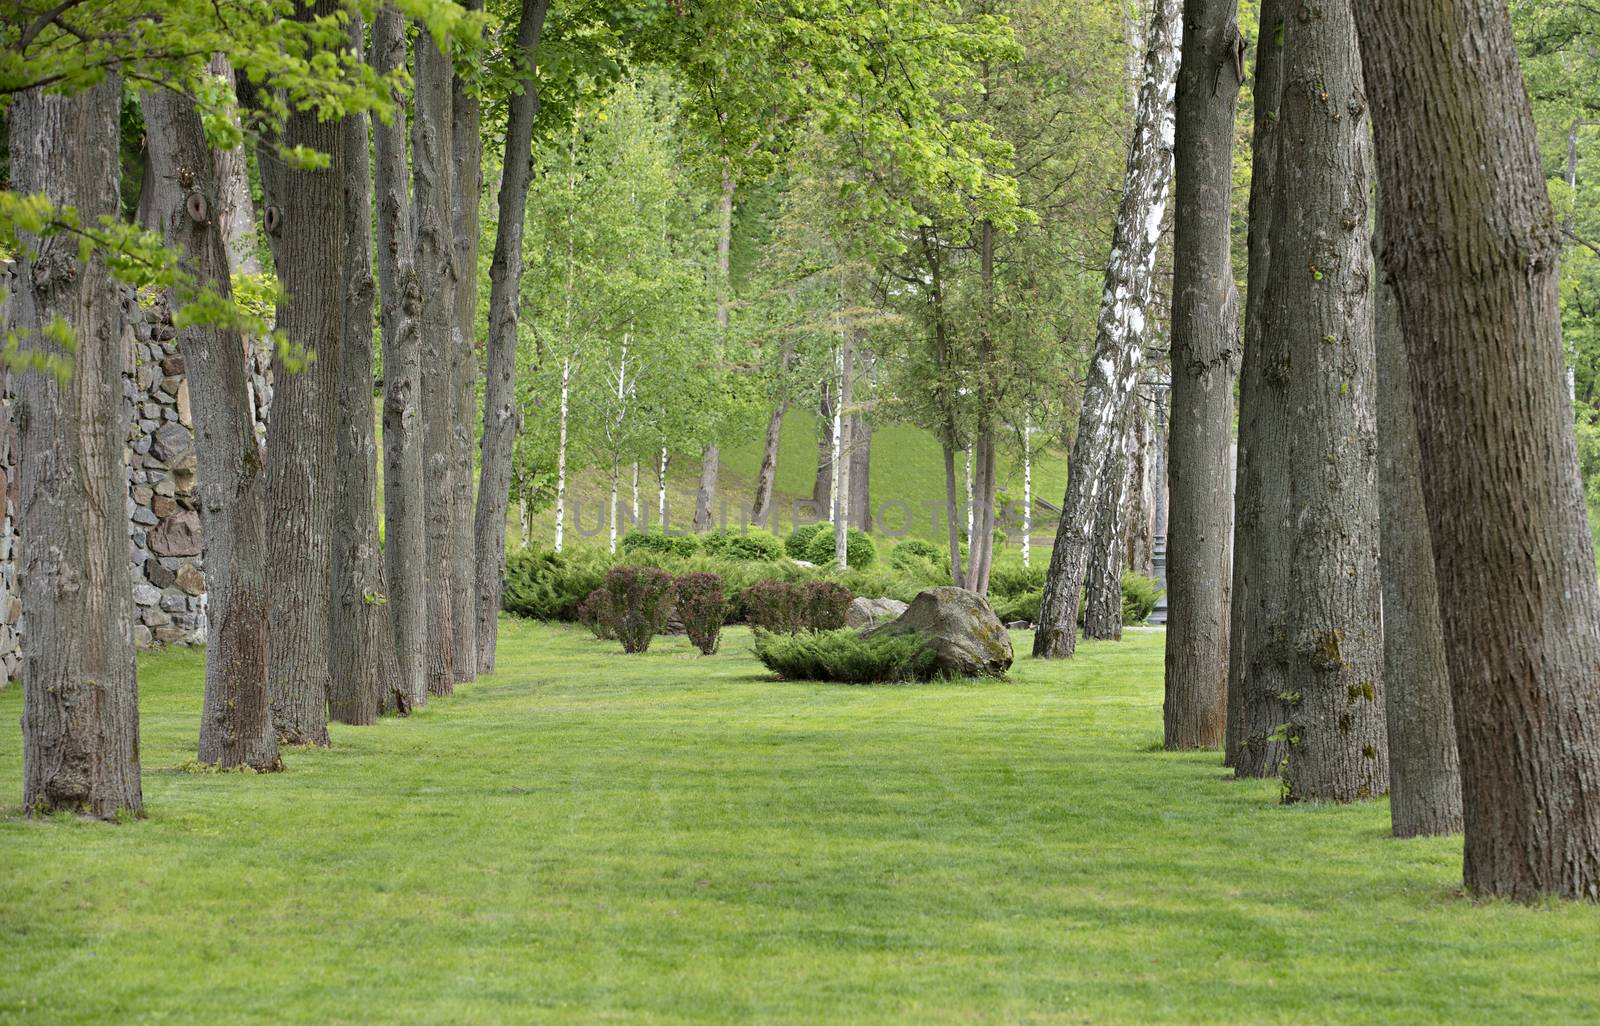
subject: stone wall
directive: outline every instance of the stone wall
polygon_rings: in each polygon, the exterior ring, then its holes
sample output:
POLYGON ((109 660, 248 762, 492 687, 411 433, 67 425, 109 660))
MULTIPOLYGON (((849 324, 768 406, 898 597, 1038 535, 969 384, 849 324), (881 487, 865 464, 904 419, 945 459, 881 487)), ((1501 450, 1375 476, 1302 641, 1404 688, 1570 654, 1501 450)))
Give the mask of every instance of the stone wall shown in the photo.
MULTIPOLYGON (((136 617, 134 632, 138 646, 203 643, 206 629, 206 594, 203 570, 203 539, 196 486, 197 468, 189 390, 165 299, 128 294, 124 298, 124 392, 129 414, 127 443, 124 453, 128 471, 127 511, 136 617)), ((4 517, 0 521, 0 674, 0 687, 18 673, 21 639, 26 627, 16 583, 15 476, 16 432, 10 418, 10 387, 0 387, 0 494, 4 494, 4 517)), ((270 350, 264 345, 250 346, 250 398, 259 440, 264 442, 266 410, 270 402, 270 350)), ((5 287, 7 268, 0 266, 0 287, 5 287)))

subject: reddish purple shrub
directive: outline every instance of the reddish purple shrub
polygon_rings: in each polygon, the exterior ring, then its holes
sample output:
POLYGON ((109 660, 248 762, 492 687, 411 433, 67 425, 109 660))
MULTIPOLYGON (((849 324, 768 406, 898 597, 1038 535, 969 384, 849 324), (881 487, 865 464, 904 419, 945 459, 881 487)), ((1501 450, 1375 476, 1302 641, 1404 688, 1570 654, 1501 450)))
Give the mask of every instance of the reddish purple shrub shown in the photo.
POLYGON ((576 619, 590 629, 596 638, 607 641, 613 637, 609 595, 605 587, 595 589, 576 606, 576 619))
POLYGON ((751 626, 778 633, 795 633, 806 628, 806 610, 805 591, 801 586, 777 580, 761 580, 751 585, 742 592, 742 603, 747 621, 751 626))
POLYGON ((623 566, 609 570, 601 590, 605 593, 606 605, 604 611, 608 627, 623 646, 625 652, 640 653, 647 651, 653 637, 664 631, 675 602, 674 578, 669 573, 653 567, 623 566))
POLYGON ((721 576, 713 573, 690 573, 676 577, 676 611, 688 637, 702 654, 709 655, 717 651, 720 641, 720 634, 728 605, 721 576))
POLYGON ((806 625, 810 630, 825 631, 841 629, 845 626, 847 613, 855 597, 850 590, 832 581, 812 581, 805 588, 806 625))

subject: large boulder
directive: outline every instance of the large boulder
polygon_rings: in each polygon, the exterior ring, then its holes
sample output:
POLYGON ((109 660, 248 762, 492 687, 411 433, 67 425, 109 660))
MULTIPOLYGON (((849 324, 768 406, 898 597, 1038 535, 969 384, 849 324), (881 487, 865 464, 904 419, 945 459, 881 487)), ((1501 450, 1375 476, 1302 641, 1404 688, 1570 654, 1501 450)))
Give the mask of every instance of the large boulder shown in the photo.
POLYGON ((968 676, 1001 676, 1011 667, 1014 656, 1009 635, 984 598, 969 590, 953 587, 940 587, 921 592, 904 612, 894 620, 865 630, 863 635, 916 633, 922 636, 935 655, 936 667, 940 672, 968 676))
POLYGON ((907 603, 891 598, 877 598, 857 597, 851 603, 846 613, 845 626, 852 628, 863 628, 890 621, 905 613, 908 608, 907 603))

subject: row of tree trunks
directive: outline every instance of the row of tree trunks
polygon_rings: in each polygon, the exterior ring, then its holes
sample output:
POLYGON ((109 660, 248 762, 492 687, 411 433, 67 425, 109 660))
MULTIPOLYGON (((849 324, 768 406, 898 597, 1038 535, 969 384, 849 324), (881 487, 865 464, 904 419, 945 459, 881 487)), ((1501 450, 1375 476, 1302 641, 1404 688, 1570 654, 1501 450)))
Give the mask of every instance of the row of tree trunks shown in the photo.
MULTIPOLYGON (((530 61, 520 92, 512 96, 509 107, 502 174, 498 197, 498 222, 490 272, 490 294, 481 467, 474 527, 477 670, 486 674, 495 668, 498 619, 502 600, 506 545, 506 521, 514 440, 520 427, 515 394, 516 351, 520 308, 519 291, 523 268, 524 213, 532 178, 532 133, 540 102, 532 60, 538 46, 549 0, 523 0, 517 32, 517 45, 530 61)), ((637 465, 635 469, 635 504, 637 508, 637 465)))
POLYGON ((1399 332, 1406 341, 1426 507, 1441 603, 1441 620, 1455 716, 1463 801, 1465 885, 1473 894, 1528 899, 1544 894, 1600 900, 1600 609, 1600 593, 1576 460, 1573 419, 1565 388, 1557 284, 1560 243, 1506 6, 1498 0, 1357 0, 1355 14, 1365 61, 1382 185, 1385 266, 1397 297, 1399 332))
MULTIPOLYGON (((194 325, 177 334, 194 417, 198 484, 207 573, 207 652, 198 759, 227 768, 248 767, 263 771, 282 768, 268 702, 270 597, 264 468, 250 405, 246 351, 236 331, 194 325)), ((142 104, 149 146, 154 208, 170 244, 183 255, 184 269, 223 298, 231 295, 229 256, 222 231, 228 221, 219 215, 226 183, 209 158, 201 117, 191 100, 174 90, 157 89, 143 95, 142 104)))
MULTIPOLYGON (((139 758, 137 684, 132 637, 133 606, 125 510, 127 484, 122 458, 128 408, 122 397, 121 319, 117 291, 101 255, 81 263, 76 238, 61 234, 20 252, 13 318, 25 356, 71 361, 70 376, 60 380, 50 366, 20 366, 13 377, 19 446, 18 485, 19 577, 28 631, 22 666, 24 806, 30 812, 74 811, 106 819, 143 813, 139 758), (75 353, 64 349, 45 329, 58 317, 73 329, 78 343, 75 353)), ((9 111, 12 187, 22 194, 44 193, 53 203, 75 207, 86 223, 118 213, 117 172, 121 81, 115 76, 72 96, 46 95, 38 88, 17 95, 9 111)))
POLYGON ((1273 254, 1273 199, 1277 191, 1280 98, 1287 0, 1262 0, 1254 83, 1255 106, 1248 244, 1248 276, 1240 382, 1237 479, 1224 760, 1242 778, 1276 777, 1288 748, 1277 728, 1289 720, 1281 695, 1291 690, 1283 645, 1294 568, 1290 561, 1292 518, 1288 463, 1290 427, 1287 398, 1290 364, 1284 313, 1267 305, 1268 274, 1273 254))
MULTIPOLYGON (((411 710, 427 704, 428 656, 427 550, 422 429, 422 294, 412 231, 412 208, 407 181, 407 141, 406 104, 398 101, 391 121, 374 123, 377 260, 384 377, 382 403, 385 525, 384 554, 388 600, 400 686, 411 710)), ((378 74, 387 75, 406 66, 406 25, 403 16, 389 5, 377 13, 371 39, 371 62, 378 74)))
MULTIPOLYGON (((343 337, 336 369, 333 546, 330 717, 342 723, 372 725, 384 710, 409 712, 409 692, 399 674, 379 537, 376 486, 377 455, 373 411, 373 315, 376 291, 372 259, 372 186, 368 118, 359 112, 343 119, 344 168, 342 225, 343 231, 343 337)), ((352 48, 359 54, 364 39, 361 18, 351 18, 352 48)))
POLYGON ((420 402, 424 472, 421 499, 426 515, 426 573, 424 580, 427 609, 427 688, 432 695, 450 695, 457 678, 454 655, 457 649, 453 598, 455 437, 456 391, 453 372, 459 349, 456 294, 458 275, 453 248, 453 70, 449 55, 441 51, 430 33, 420 31, 415 42, 414 109, 411 137, 416 264, 422 294, 420 331, 423 346, 420 402))
POLYGON ((1378 576, 1377 467, 1367 129, 1360 61, 1348 2, 1324 2, 1321 17, 1285 19, 1270 263, 1266 299, 1293 367, 1286 388, 1292 525, 1287 630, 1270 642, 1284 646, 1287 757, 1282 772, 1284 801, 1367 799, 1388 791, 1380 580, 1378 576))
POLYGON ((1094 509, 1100 490, 1111 486, 1106 475, 1113 451, 1121 446, 1123 413, 1137 382, 1141 360, 1144 321, 1173 164, 1173 99, 1180 61, 1179 27, 1182 20, 1179 0, 1156 0, 1153 8, 1133 139, 1129 147, 1123 197, 1115 226, 1095 344, 1069 467, 1069 478, 1046 581, 1033 655, 1051 658, 1069 657, 1075 652, 1077 611, 1094 529, 1094 509))
POLYGON ((1189 0, 1184 5, 1183 58, 1177 86, 1175 251, 1171 351, 1171 424, 1168 471, 1171 494, 1168 537, 1168 623, 1165 666, 1164 743, 1168 749, 1214 748, 1223 741, 1231 548, 1233 380, 1238 353, 1237 296, 1229 254, 1234 110, 1243 75, 1243 40, 1235 24, 1236 0, 1189 0))

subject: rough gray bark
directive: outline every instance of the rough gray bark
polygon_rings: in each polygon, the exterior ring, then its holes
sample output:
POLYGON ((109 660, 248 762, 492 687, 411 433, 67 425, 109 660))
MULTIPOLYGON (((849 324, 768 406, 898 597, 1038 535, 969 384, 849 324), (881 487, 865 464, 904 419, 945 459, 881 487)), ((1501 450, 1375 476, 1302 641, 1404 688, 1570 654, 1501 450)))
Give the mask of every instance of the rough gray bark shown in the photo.
POLYGON ((1288 461, 1291 426, 1286 402, 1291 363, 1285 330, 1295 311, 1268 307, 1267 287, 1272 251, 1272 208, 1277 187, 1280 91, 1287 0, 1262 0, 1254 87, 1255 105, 1248 245, 1248 277, 1239 397, 1239 423, 1227 695, 1225 761, 1240 778, 1276 777, 1288 749, 1277 729, 1290 719, 1280 695, 1291 690, 1282 640, 1295 569, 1290 560, 1293 523, 1288 461))
POLYGON ((495 668, 498 619, 503 595, 506 548, 506 523, 514 441, 521 422, 516 406, 515 379, 525 209, 532 178, 532 133, 540 102, 535 75, 537 50, 549 0, 523 0, 516 40, 529 73, 521 80, 521 91, 510 98, 501 179, 498 196, 498 222, 490 272, 490 296, 481 465, 474 530, 476 589, 476 669, 485 674, 495 668))
POLYGON ((430 33, 423 30, 415 41, 414 118, 411 128, 415 262, 422 292, 420 327, 423 348, 420 397, 424 471, 423 504, 425 510, 428 689, 432 695, 452 695, 457 677, 453 660, 456 650, 453 596, 455 428, 456 392, 453 364, 458 355, 455 293, 459 277, 452 248, 453 146, 452 67, 449 55, 441 52, 430 33))
MULTIPOLYGON (((204 694, 198 751, 200 762, 263 771, 282 769, 269 706, 269 630, 271 599, 268 572, 264 469, 251 414, 246 356, 237 331, 196 325, 180 329, 177 340, 190 393, 198 473, 198 495, 204 535, 207 626, 204 694)), ((194 102, 175 90, 153 89, 142 97, 154 186, 154 207, 170 246, 181 253, 185 270, 224 298, 231 295, 230 262, 223 215, 229 183, 217 174, 194 102)))
POLYGON ((1291 562, 1294 576, 1280 658, 1287 671, 1287 759, 1282 772, 1284 802, 1377 798, 1388 791, 1378 524, 1375 353, 1373 349, 1367 129, 1359 56, 1348 2, 1328 2, 1321 18, 1289 19, 1285 27, 1279 118, 1278 162, 1267 301, 1282 317, 1280 329, 1293 369, 1287 388, 1290 484, 1294 514, 1291 562))
MULTIPOLYGON (((1405 339, 1399 332, 1392 290, 1380 269, 1377 278, 1374 322, 1378 380, 1377 400, 1384 652, 1384 698, 1390 761, 1391 824, 1396 838, 1455 833, 1462 830, 1461 783, 1449 679, 1440 618, 1436 576, 1421 485, 1421 461, 1413 415, 1405 339)), ((1382 252, 1375 235, 1374 252, 1382 252)))
MULTIPOLYGON (((62 233, 20 251, 12 319, 25 357, 72 361, 65 381, 44 365, 13 369, 14 415, 18 432, 19 589, 28 620, 22 665, 23 807, 31 813, 73 811, 104 819, 144 813, 140 779, 137 684, 132 637, 133 608, 125 511, 127 488, 122 453, 127 433, 127 407, 122 398, 122 326, 117 292, 101 255, 80 263, 77 238, 62 233), (43 330, 58 316, 72 328, 78 348, 70 354, 43 330)), ((121 82, 115 75, 99 85, 71 96, 45 95, 38 88, 17 94, 9 111, 11 186, 23 194, 42 193, 58 205, 74 207, 85 222, 118 212, 117 174, 121 82)))
POLYGON ((852 402, 854 373, 854 330, 844 332, 839 360, 839 456, 841 473, 837 477, 838 493, 835 497, 837 507, 832 517, 836 568, 841 571, 847 568, 850 491, 850 448, 852 443, 850 406, 852 402))
MULTIPOLYGON (((452 665, 456 683, 472 682, 477 673, 477 615, 473 487, 473 445, 475 432, 477 359, 475 350, 482 184, 482 138, 479 100, 460 76, 453 76, 451 92, 452 127, 450 148, 452 163, 451 218, 457 280, 454 295, 454 328, 449 362, 451 379, 451 498, 449 514, 452 536, 449 572, 454 646, 452 665)), ((484 0, 462 0, 466 10, 482 11, 484 0)))
MULTIPOLYGON (((255 216, 251 200, 246 149, 241 145, 229 150, 211 150, 211 157, 216 193, 217 218, 231 270, 246 274, 259 274, 260 267, 255 248, 255 216)), ((216 54, 209 63, 209 70, 226 81, 231 88, 235 80, 235 73, 226 57, 216 54)))
MULTIPOLYGON (((409 710, 427 703, 427 662, 426 533, 423 495, 424 475, 420 409, 422 292, 415 264, 407 170, 405 104, 399 103, 390 123, 374 123, 374 139, 380 316, 383 338, 383 438, 385 529, 383 549, 388 600, 399 677, 409 710)), ((405 21, 398 11, 388 5, 379 10, 373 27, 371 63, 381 75, 406 66, 405 21)))
POLYGON ((769 419, 764 436, 763 455, 758 474, 755 496, 752 506, 751 521, 755 527, 767 529, 771 513, 771 505, 781 434, 782 421, 788 407, 788 400, 782 400, 775 408, 769 419))
MULTIPOLYGON (((371 186, 368 120, 364 113, 344 118, 345 177, 343 183, 343 336, 336 373, 335 506, 333 533, 330 717, 346 724, 373 724, 384 708, 409 713, 409 691, 399 673, 377 526, 376 465, 373 407, 373 314, 376 288, 371 253, 371 186)), ((354 16, 350 28, 354 47, 361 48, 362 20, 354 16)))
POLYGON ((1242 38, 1234 22, 1237 0, 1186 0, 1177 104, 1173 322, 1171 344, 1171 424, 1168 470, 1171 491, 1168 536, 1168 616, 1164 710, 1165 746, 1170 750, 1218 747, 1224 740, 1231 519, 1233 381, 1238 357, 1237 295, 1229 257, 1234 109, 1242 78, 1242 38))
MULTIPOLYGON (((717 241, 717 295, 716 318, 719 331, 719 344, 729 325, 730 262, 732 219, 735 184, 730 174, 724 172, 719 206, 719 231, 717 241)), ((701 472, 696 495, 696 508, 693 524, 694 532, 700 533, 711 529, 715 502, 720 455, 719 445, 712 443, 703 448, 701 472)))
POLYGON ((851 526, 863 531, 870 531, 873 527, 870 491, 871 426, 864 412, 858 410, 851 414, 850 429, 851 447, 849 464, 849 519, 851 526))
MULTIPOLYGON (((1131 404, 1122 519, 1122 543, 1125 567, 1130 571, 1148 576, 1153 572, 1154 519, 1154 483, 1152 475, 1155 451, 1150 403, 1137 392, 1131 404)), ((1148 386, 1150 379, 1148 363, 1144 380, 1148 386)))
POLYGON ((1102 488, 1092 511, 1094 523, 1085 584, 1086 604, 1084 622, 1084 637, 1100 640, 1119 640, 1122 636, 1122 600, 1121 577, 1124 561, 1124 547, 1122 512, 1126 499, 1129 428, 1137 410, 1137 398, 1127 405, 1105 472, 1106 485, 1102 488))
POLYGON ((829 515, 832 505, 832 456, 833 434, 833 408, 829 383, 823 383, 818 409, 817 470, 812 491, 811 500, 819 518, 829 515))
POLYGON ((1442 603, 1441 613, 1461 764, 1465 837, 1464 881, 1473 894, 1528 899, 1544 894, 1600 899, 1600 604, 1593 549, 1585 519, 1570 406, 1565 395, 1556 272, 1560 241, 1545 186, 1536 135, 1505 6, 1497 0, 1361 0, 1356 8, 1375 123, 1386 243, 1384 254, 1408 351, 1428 517, 1442 603))
POLYGON ((1113 450, 1120 442, 1119 424, 1139 376, 1144 325, 1161 226, 1174 164, 1174 89, 1180 73, 1180 0, 1158 0, 1153 6, 1134 136, 1128 154, 1123 197, 1114 230, 1099 317, 1095 350, 1085 386, 1078 430, 1069 464, 1069 478, 1046 581, 1032 654, 1048 658, 1070 657, 1075 650, 1077 614, 1094 523, 1093 509, 1100 491, 1112 485, 1105 472, 1113 450))
POLYGON ((975 478, 973 484, 973 500, 975 507, 969 514, 974 527, 969 543, 969 567, 967 587, 981 595, 987 594, 992 563, 995 522, 996 475, 995 458, 995 430, 993 406, 996 389, 990 373, 993 361, 993 339, 990 325, 994 308, 994 260, 995 230, 992 222, 986 219, 981 225, 979 237, 980 284, 983 322, 980 326, 978 342, 977 419, 974 435, 975 478))
MULTIPOLYGON (((328 154, 329 166, 316 170, 293 169, 283 164, 270 144, 261 146, 258 157, 267 207, 278 211, 274 256, 285 295, 276 318, 289 343, 314 357, 308 365, 292 372, 280 351, 273 360, 274 394, 268 428, 266 491, 269 563, 273 573, 269 687, 273 721, 281 743, 327 745, 327 699, 330 680, 331 546, 334 438, 337 377, 343 320, 341 189, 345 159, 339 122, 321 120, 313 110, 296 110, 286 119, 283 142, 328 154)), ((297 7, 297 18, 331 15, 339 5, 333 0, 297 7)))

